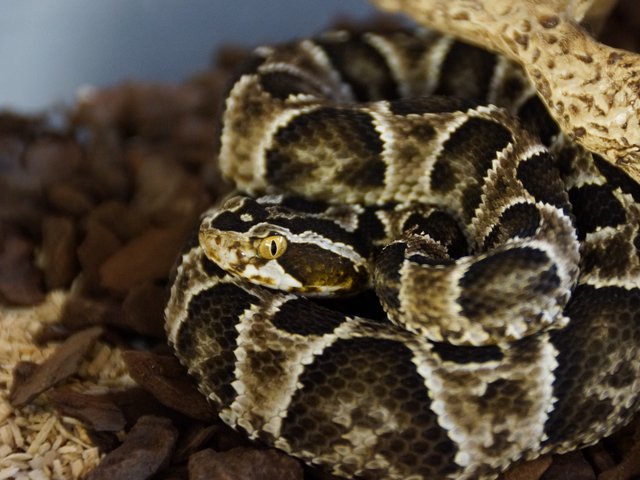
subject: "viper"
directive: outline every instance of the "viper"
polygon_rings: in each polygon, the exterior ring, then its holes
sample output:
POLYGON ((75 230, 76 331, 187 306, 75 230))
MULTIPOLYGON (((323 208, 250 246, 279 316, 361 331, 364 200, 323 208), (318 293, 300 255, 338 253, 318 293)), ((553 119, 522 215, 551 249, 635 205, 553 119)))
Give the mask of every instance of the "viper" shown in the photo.
POLYGON ((240 192, 206 212, 177 262, 166 312, 167 336, 176 353, 225 422, 248 435, 343 477, 398 479, 492 478, 513 464, 547 453, 562 453, 594 443, 627 423, 640 406, 640 187, 622 171, 571 142, 551 120, 520 69, 504 58, 431 32, 353 33, 341 31, 274 47, 259 47, 231 85, 221 117, 219 166, 240 192), (378 298, 356 312, 329 298, 367 295, 372 287, 378 298))

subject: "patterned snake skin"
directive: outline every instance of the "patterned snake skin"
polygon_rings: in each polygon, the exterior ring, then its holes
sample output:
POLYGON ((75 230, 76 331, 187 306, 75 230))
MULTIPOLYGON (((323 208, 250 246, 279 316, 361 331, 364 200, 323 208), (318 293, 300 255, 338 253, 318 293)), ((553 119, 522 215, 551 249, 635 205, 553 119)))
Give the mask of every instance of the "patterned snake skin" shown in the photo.
POLYGON ((256 438, 343 477, 398 479, 491 479, 511 465, 550 452, 563 452, 594 443, 628 422, 640 405, 640 187, 615 167, 563 139, 518 69, 501 57, 429 32, 383 34, 333 32, 312 40, 258 49, 229 91, 222 119, 220 167, 243 194, 208 212, 179 260, 165 317, 170 343, 226 423, 256 438), (296 291, 322 296, 373 284, 386 316, 365 292, 345 301, 307 298, 296 291))

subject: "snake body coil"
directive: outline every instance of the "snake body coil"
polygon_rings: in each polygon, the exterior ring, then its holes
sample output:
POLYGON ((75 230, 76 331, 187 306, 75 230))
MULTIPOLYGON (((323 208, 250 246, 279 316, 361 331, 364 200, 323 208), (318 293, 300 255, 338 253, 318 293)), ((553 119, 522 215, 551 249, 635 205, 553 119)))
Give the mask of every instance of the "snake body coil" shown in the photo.
POLYGON ((513 463, 551 452, 563 452, 592 444, 627 422, 640 407, 640 187, 619 170, 562 138, 519 69, 501 57, 432 33, 356 34, 333 32, 312 40, 258 49, 229 92, 222 118, 220 167, 242 192, 262 198, 235 197, 204 215, 200 231, 187 245, 177 267, 166 315, 169 341, 227 424, 338 475, 388 479, 492 478, 513 463), (389 318, 370 319, 334 310, 294 292, 325 295, 327 291, 347 291, 368 283, 373 285, 389 318))

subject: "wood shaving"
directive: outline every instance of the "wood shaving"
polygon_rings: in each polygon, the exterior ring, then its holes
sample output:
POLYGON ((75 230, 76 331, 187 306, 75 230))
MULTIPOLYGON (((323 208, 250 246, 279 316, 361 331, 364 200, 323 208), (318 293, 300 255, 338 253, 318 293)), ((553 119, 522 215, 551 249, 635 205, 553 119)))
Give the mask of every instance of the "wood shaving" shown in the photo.
MULTIPOLYGON (((77 420, 59 415, 49 403, 39 398, 27 406, 14 409, 9 403, 8 398, 15 365, 22 360, 40 363, 53 353, 57 344, 51 343, 45 346, 36 345, 33 339, 43 326, 54 323, 58 320, 67 295, 57 291, 48 295, 44 303, 31 309, 0 307, 0 383, 4 388, 0 389, 0 479, 27 479, 31 480, 56 479, 74 479, 83 477, 97 465, 103 456, 92 443, 83 424, 77 420)), ((78 376, 68 383, 78 391, 99 391, 124 389, 134 384, 126 372, 119 350, 102 343, 98 342, 89 356, 81 365, 78 376)))

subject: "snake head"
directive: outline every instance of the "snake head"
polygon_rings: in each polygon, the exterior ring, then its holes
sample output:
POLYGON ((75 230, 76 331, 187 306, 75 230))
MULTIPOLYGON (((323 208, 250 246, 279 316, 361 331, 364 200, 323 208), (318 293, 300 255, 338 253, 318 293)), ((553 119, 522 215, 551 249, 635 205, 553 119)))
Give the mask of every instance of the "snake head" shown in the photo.
POLYGON ((208 258, 224 270, 251 283, 284 291, 318 296, 355 293, 368 285, 367 258, 359 251, 357 238, 348 228, 347 223, 341 223, 338 219, 344 220, 345 212, 335 215, 326 212, 324 204, 271 195, 255 199, 244 196, 232 196, 219 207, 210 210, 203 215, 199 232, 199 243, 208 258))

